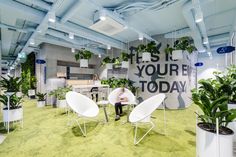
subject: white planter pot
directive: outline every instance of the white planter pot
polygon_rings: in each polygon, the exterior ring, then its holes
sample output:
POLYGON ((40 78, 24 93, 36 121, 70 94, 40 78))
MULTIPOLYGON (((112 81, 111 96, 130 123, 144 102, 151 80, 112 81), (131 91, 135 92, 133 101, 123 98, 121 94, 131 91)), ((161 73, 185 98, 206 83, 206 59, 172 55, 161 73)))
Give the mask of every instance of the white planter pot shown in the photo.
POLYGON ((151 53, 149 52, 143 52, 142 55, 142 60, 143 62, 150 61, 151 61, 151 53))
POLYGON ((172 53, 172 59, 175 60, 179 60, 183 59, 183 51, 181 50, 174 50, 172 53))
POLYGON ((57 107, 60 108, 66 108, 67 107, 67 103, 66 100, 57 100, 57 107))
POLYGON ((16 95, 18 97, 22 97, 23 96, 22 92, 17 92, 16 95))
MULTIPOLYGON (((233 121, 235 122, 230 122, 228 125, 228 127, 234 131, 235 133, 236 131, 236 120, 233 121)), ((229 111, 231 109, 236 109, 236 104, 229 103, 228 106, 229 111)), ((233 141, 236 142, 236 134, 234 134, 233 141)))
POLYGON ((22 120, 23 118, 23 109, 21 108, 17 108, 19 109, 15 109, 9 110, 9 116, 8 115, 8 110, 3 110, 3 122, 9 122, 7 121, 11 122, 13 121, 22 120), (9 117, 9 119, 7 118, 9 117))
POLYGON ((122 61, 122 63, 121 67, 123 68, 127 68, 128 70, 129 66, 129 62, 127 61, 122 61))
POLYGON ((217 144, 217 134, 206 131, 197 126, 196 129, 196 149, 197 157, 215 157, 219 156, 217 155, 220 151, 220 153, 219 157, 233 157, 233 134, 231 135, 219 135, 219 147, 217 144))
POLYGON ((38 101, 37 103, 37 107, 40 108, 45 106, 45 101, 38 101))
POLYGON ((85 68, 89 67, 88 66, 88 60, 86 59, 80 59, 80 67, 85 68))
POLYGON ((29 90, 28 91, 28 96, 35 96, 35 89, 31 89, 29 90))
POLYGON ((106 69, 113 69, 113 64, 111 63, 107 63, 106 65, 106 69))

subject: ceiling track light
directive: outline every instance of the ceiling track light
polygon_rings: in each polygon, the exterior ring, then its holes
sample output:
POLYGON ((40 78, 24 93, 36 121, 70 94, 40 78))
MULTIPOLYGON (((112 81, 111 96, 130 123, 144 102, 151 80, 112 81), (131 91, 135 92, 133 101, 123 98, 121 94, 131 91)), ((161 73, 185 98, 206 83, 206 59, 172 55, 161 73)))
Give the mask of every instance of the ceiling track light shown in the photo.
POLYGON ((207 36, 205 39, 204 37, 203 44, 205 44, 205 45, 209 43, 207 36))
POLYGON ((202 22, 203 21, 203 17, 202 13, 196 13, 195 18, 195 22, 198 23, 202 22))
POLYGON ((107 45, 107 49, 110 50, 111 48, 111 46, 109 45, 107 45))
POLYGON ((74 53, 75 53, 75 48, 71 48, 71 52, 74 53))
POLYGON ((199 53, 203 53, 207 51, 204 49, 201 50, 199 50, 199 53))
POLYGON ((35 45, 35 40, 34 39, 30 39, 30 45, 35 45))
POLYGON ((103 9, 99 11, 99 19, 103 21, 107 20, 106 19, 106 11, 103 9))
POLYGON ((56 17, 55 12, 51 11, 48 13, 48 21, 54 23, 56 22, 56 17))
POLYGON ((74 39, 74 33, 70 32, 69 33, 69 37, 70 39, 74 39))
POLYGON ((143 40, 143 34, 140 33, 139 36, 138 40, 139 38, 139 40, 143 40))

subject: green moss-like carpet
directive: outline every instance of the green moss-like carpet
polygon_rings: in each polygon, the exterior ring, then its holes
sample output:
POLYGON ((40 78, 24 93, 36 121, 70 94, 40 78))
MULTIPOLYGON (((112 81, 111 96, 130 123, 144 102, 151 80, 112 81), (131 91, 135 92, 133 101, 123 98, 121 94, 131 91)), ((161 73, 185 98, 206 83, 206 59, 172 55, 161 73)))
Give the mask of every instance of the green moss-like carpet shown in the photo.
MULTIPOLYGON (((92 121, 88 121, 87 128, 87 137, 83 137, 76 122, 71 126, 67 126, 68 120, 67 115, 63 113, 64 111, 48 106, 44 108, 36 108, 36 100, 25 100, 24 105, 24 128, 22 129, 18 123, 13 125, 10 133, 5 140, 0 146, 0 157, 80 157, 133 157, 131 156, 140 157, 195 157, 195 115, 194 113, 197 107, 193 106, 184 110, 170 110, 166 112, 167 124, 167 135, 164 134, 163 111, 159 110, 155 111, 153 115, 156 118, 151 120, 155 121, 156 127, 137 146, 134 146, 133 141, 134 134, 133 131, 133 127, 130 123, 122 124, 122 122, 126 120, 126 116, 123 116, 120 121, 114 121, 114 113, 113 108, 108 109, 110 112, 109 119, 109 123, 105 124, 101 122, 92 121)), ((104 114, 102 108, 100 108, 100 112, 97 118, 100 121, 104 120, 104 114)), ((7 135, 2 123, 1 122, 0 127, 0 133, 7 135)), ((144 132, 150 126, 142 126, 139 133, 144 132)), ((2 113, 1 115, 0 122, 2 118, 2 113)))

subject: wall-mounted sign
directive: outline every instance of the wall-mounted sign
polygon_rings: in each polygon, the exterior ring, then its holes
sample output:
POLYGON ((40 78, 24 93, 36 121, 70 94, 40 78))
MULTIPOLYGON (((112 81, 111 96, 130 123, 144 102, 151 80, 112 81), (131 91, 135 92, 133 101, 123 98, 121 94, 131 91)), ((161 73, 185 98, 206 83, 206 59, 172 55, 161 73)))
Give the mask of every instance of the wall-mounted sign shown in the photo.
POLYGON ((46 62, 46 61, 41 59, 37 59, 36 62, 38 64, 45 64, 46 62))
POLYGON ((193 81, 192 77, 192 73, 193 69, 190 65, 190 59, 187 54, 184 53, 184 60, 174 60, 170 55, 163 52, 159 52, 155 54, 151 54, 151 62, 142 62, 142 56, 138 53, 136 53, 135 48, 131 47, 130 50, 130 56, 131 56, 130 60, 129 79, 133 81, 135 86, 139 87, 140 90, 137 99, 140 102, 154 95, 161 93, 165 93, 167 97, 165 102, 167 108, 172 109, 176 109, 185 108, 192 104, 190 99, 191 95, 190 89, 191 91, 190 85, 193 81))
POLYGON ((217 53, 221 54, 228 53, 229 53, 235 50, 235 47, 231 46, 224 46, 226 47, 221 47, 217 49, 217 53))
POLYGON ((203 63, 202 62, 198 62, 194 64, 197 68, 198 67, 203 66, 203 63))

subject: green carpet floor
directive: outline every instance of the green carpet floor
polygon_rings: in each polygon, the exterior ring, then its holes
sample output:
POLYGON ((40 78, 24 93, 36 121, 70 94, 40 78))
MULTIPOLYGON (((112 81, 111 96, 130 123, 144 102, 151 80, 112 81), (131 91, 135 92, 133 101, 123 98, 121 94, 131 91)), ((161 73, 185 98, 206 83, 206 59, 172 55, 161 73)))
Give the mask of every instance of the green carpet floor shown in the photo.
MULTIPOLYGON (((166 112, 167 122, 167 134, 164 136, 163 110, 156 110, 153 115, 156 126, 140 144, 136 146, 133 145, 133 136, 134 138, 133 128, 130 123, 122 124, 122 122, 126 120, 126 116, 122 117, 120 121, 115 122, 113 108, 110 109, 109 122, 108 124, 103 124, 100 122, 92 121, 88 121, 88 134, 86 138, 82 136, 78 126, 74 123, 71 127, 67 125, 68 119, 66 114, 63 114, 63 110, 58 110, 49 106, 42 108, 36 108, 36 100, 25 100, 24 105, 24 129, 20 128, 20 125, 15 124, 12 128, 5 141, 0 146, 0 157, 83 157, 155 157, 195 157, 195 115, 194 113, 197 107, 192 105, 190 108, 183 110, 171 110, 166 112)), ((102 108, 100 108, 100 112, 97 118, 101 122, 104 118, 104 114, 102 108)), ((7 135, 2 123, 1 122, 0 127, 0 133, 7 135)), ((143 126, 139 133, 143 132, 147 126, 143 126)))

